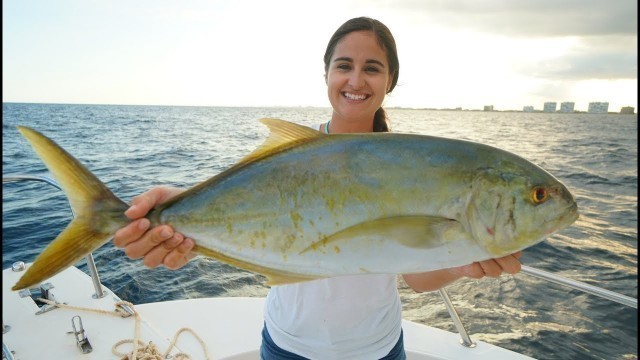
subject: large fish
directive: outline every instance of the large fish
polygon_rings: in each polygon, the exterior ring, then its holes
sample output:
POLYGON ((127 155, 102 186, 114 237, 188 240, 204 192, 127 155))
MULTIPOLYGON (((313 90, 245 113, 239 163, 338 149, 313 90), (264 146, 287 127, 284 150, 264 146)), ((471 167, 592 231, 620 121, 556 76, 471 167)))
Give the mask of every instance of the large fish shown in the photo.
MULTIPOLYGON (((577 204, 565 186, 546 171, 517 155, 479 143, 420 135, 393 133, 344 134, 326 135, 307 127, 275 119, 261 119, 272 131, 264 144, 237 164, 152 210, 148 215, 152 225, 167 224, 196 241, 195 252, 265 276, 272 285, 350 274, 393 273, 413 273, 457 266, 506 255, 538 243, 554 232, 572 224, 578 217, 577 204)), ((75 263, 110 239, 116 231, 130 221, 123 214, 128 207, 76 159, 47 137, 27 127, 19 127, 66 193, 75 214, 73 221, 36 259, 13 289, 23 289, 43 281, 75 263)))

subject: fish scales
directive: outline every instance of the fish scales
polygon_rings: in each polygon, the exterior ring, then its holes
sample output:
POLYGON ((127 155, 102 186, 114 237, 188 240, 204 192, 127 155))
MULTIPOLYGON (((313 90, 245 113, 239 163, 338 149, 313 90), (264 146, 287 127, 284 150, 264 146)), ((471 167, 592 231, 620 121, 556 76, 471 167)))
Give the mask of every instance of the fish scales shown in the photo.
MULTIPOLYGON (((434 145, 410 135, 390 134, 380 141, 345 135, 322 138, 287 152, 274 154, 258 165, 246 167, 226 177, 224 183, 181 201, 182 206, 165 208, 160 216, 161 222, 171 225, 203 246, 219 249, 234 256, 242 256, 274 266, 281 261, 309 272, 321 265, 317 262, 330 263, 323 251, 300 253, 312 244, 341 230, 370 220, 406 215, 452 216, 461 214, 469 179, 453 182, 455 169, 440 161, 437 166, 430 165, 429 152, 434 145), (193 224, 189 219, 198 219, 193 224)), ((377 247, 366 243, 351 246, 355 251, 340 251, 342 257, 359 254, 358 246, 377 247)), ((377 244, 378 252, 385 254, 384 243, 377 244)), ((335 244, 339 249, 343 244, 335 244)))

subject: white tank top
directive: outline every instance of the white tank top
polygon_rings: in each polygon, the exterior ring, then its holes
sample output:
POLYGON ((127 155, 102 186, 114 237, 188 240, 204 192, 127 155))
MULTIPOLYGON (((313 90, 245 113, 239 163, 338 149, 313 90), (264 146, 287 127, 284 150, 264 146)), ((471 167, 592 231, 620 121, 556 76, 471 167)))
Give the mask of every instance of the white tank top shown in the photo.
MULTIPOLYGON (((386 275, 358 275, 337 277, 272 287, 266 299, 264 313, 265 323, 270 336, 278 347, 293 353, 312 359, 379 359, 388 354, 398 341, 401 331, 401 303, 397 287, 397 274, 386 275)), ((315 128, 323 131, 322 125, 315 128)))
POLYGON ((398 341, 401 331, 401 304, 397 288, 397 275, 354 275, 310 281, 289 285, 275 286, 271 288, 266 299, 264 315, 268 332, 276 345, 285 350, 312 359, 380 359, 389 353, 398 341))

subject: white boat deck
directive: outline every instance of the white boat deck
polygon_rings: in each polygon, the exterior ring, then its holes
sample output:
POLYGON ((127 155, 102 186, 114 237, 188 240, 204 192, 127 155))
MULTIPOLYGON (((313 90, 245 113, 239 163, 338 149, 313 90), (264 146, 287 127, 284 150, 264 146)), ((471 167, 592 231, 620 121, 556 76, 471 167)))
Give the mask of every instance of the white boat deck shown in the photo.
MULTIPOLYGON (((39 308, 29 296, 21 298, 18 293, 9 290, 22 274, 6 268, 3 272, 3 325, 11 327, 3 336, 3 345, 13 352, 14 359, 28 360, 33 359, 120 359, 112 351, 112 347, 121 340, 132 339, 135 334, 135 320, 133 316, 125 318, 88 311, 60 308, 38 315, 39 308), (72 318, 77 315, 81 317, 86 336, 93 349, 89 354, 81 354, 73 333, 72 318)), ((203 298, 134 305, 141 319, 140 339, 146 343, 153 342, 162 354, 167 350, 176 333, 182 328, 188 328, 194 331, 204 342, 212 359, 258 359, 263 321, 263 298, 203 298)), ((403 320, 404 341, 408 359, 418 360, 439 359, 530 359, 532 358, 480 341, 472 348, 463 347, 457 334, 403 320)), ((50 290, 56 301, 72 306, 112 311, 120 299, 107 289, 106 296, 100 299, 93 299, 94 290, 91 278, 74 266, 48 280, 55 287, 50 290)), ((182 332, 171 354, 183 352, 195 359, 206 359, 204 349, 198 340, 190 333, 182 332)), ((131 351, 133 344, 122 344, 117 349, 123 353, 131 351)))

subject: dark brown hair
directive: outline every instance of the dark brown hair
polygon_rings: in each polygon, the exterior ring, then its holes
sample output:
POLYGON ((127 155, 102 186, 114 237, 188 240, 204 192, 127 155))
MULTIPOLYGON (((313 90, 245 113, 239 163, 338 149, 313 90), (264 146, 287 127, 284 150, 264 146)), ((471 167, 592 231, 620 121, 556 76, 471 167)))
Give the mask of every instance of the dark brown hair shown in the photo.
MULTIPOLYGON (((366 17, 357 17, 349 20, 339 27, 329 41, 324 55, 325 73, 328 71, 331 58, 339 41, 345 36, 354 31, 369 31, 375 34, 379 44, 386 53, 389 66, 389 73, 393 76, 391 86, 387 94, 391 92, 395 87, 397 83, 399 75, 399 63, 396 45, 394 38, 389 29, 381 21, 366 17)), ((390 130, 387 121, 386 113, 381 106, 376 112, 374 116, 373 127, 373 132, 386 132, 390 130)))

